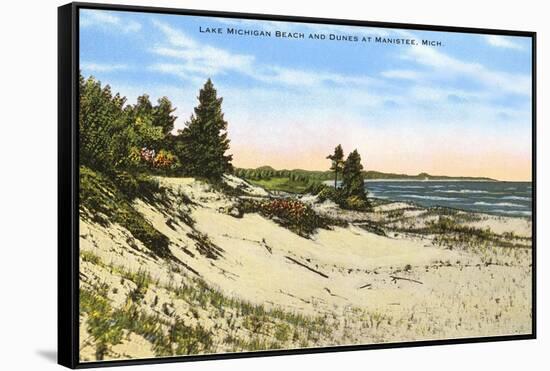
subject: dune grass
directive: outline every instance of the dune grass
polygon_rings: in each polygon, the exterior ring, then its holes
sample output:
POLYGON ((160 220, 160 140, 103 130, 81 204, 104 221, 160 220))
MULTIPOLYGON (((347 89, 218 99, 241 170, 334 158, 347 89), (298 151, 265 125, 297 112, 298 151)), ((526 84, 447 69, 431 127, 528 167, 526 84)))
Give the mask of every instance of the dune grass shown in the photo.
POLYGON ((281 348, 290 345, 311 346, 321 339, 330 336, 332 329, 324 316, 315 317, 291 312, 278 308, 270 308, 225 295, 199 278, 187 279, 177 284, 162 284, 143 269, 132 271, 125 267, 107 263, 90 251, 81 251, 81 260, 101 267, 123 280, 130 280, 136 287, 129 291, 124 304, 118 308, 114 307, 107 293, 113 289, 106 284, 97 284, 80 288, 80 313, 85 319, 85 326, 95 348, 95 357, 99 360, 109 356, 112 347, 123 342, 132 333, 140 335, 152 344, 152 348, 156 356, 185 355, 209 352, 224 347, 232 351, 252 351, 281 348), (168 310, 171 305, 160 305, 157 298, 152 302, 145 303, 143 300, 150 289, 156 290, 163 289, 170 293, 173 301, 181 300, 189 304, 192 320, 168 310), (214 320, 217 324, 215 328, 208 331, 200 324, 202 320, 214 320), (158 315, 144 308, 158 305, 158 315), (196 324, 190 325, 190 321, 196 324))
MULTIPOLYGON (((116 184, 100 173, 83 166, 80 166, 80 190, 79 194, 80 198, 80 217, 86 219, 90 220, 104 226, 108 226, 112 223, 117 223, 124 227, 131 233, 133 237, 140 241, 154 254, 160 257, 167 257, 171 256, 170 252, 168 248, 169 240, 166 236, 155 229, 132 205, 133 196, 128 196, 126 191, 121 189, 116 184)), ((153 188, 149 180, 145 180, 139 184, 144 184, 151 193, 153 188)), ((131 183, 127 179, 125 183, 131 183)))

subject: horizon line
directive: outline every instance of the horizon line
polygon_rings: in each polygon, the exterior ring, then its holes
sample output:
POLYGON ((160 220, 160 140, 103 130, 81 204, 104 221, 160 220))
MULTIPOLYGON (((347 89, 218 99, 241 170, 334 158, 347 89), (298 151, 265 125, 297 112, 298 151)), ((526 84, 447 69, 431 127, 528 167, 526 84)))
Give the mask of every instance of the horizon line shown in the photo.
MULTIPOLYGON (((369 170, 363 169, 364 172, 375 172, 383 174, 392 174, 402 176, 413 177, 417 177, 424 174, 431 177, 440 177, 456 179, 461 178, 483 179, 487 179, 492 181, 503 182, 533 182, 532 178, 527 180, 523 179, 504 180, 492 177, 486 176, 480 176, 460 175, 456 176, 450 175, 436 175, 421 171, 417 174, 386 172, 378 170, 369 170)), ((294 171, 317 172, 333 172, 329 169, 315 169, 311 170, 300 168, 276 168, 270 165, 262 165, 255 167, 246 167, 234 166, 235 168, 255 170, 264 167, 269 167, 276 171, 294 171)), ((397 180, 390 178, 379 178, 377 179, 390 180, 397 180)))

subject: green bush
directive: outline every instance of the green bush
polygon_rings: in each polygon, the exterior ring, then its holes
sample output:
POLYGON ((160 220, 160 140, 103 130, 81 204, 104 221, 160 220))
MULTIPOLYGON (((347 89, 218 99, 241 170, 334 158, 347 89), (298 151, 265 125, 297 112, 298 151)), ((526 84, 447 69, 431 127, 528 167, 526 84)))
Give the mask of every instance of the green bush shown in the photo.
POLYGON ((316 181, 310 181, 310 182, 306 189, 304 193, 309 193, 315 195, 317 195, 323 191, 328 188, 332 188, 320 182, 316 181))
POLYGON ((320 202, 324 202, 326 200, 330 200, 340 205, 344 204, 345 200, 345 196, 342 191, 341 189, 337 189, 333 187, 329 187, 327 186, 318 193, 318 199, 320 202))
POLYGON ((369 205, 367 201, 364 199, 358 196, 351 196, 346 198, 345 204, 345 208, 353 210, 364 211, 369 209, 369 205))
POLYGON ((114 172, 111 177, 112 180, 120 191, 131 200, 135 199, 139 194, 139 185, 136 177, 129 173, 125 171, 121 171, 117 172, 114 172))

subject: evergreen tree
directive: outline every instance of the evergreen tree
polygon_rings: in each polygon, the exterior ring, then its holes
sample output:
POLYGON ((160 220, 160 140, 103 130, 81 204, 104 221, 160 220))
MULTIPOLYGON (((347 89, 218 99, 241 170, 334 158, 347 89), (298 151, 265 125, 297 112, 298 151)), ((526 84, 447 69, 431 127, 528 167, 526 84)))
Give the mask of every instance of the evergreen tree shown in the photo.
POLYGON ((199 103, 185 128, 180 132, 176 152, 186 170, 189 175, 205 177, 214 180, 219 180, 225 172, 232 172, 232 155, 225 155, 229 147, 229 141, 227 133, 227 125, 221 107, 223 98, 219 98, 212 82, 209 78, 199 93, 199 103))
POLYGON ((135 120, 139 118, 143 120, 152 117, 153 107, 148 94, 143 94, 137 98, 137 103, 132 107, 133 119, 135 120))
POLYGON ((334 187, 337 188, 338 172, 342 169, 343 165, 344 155, 343 150, 340 144, 338 144, 338 146, 334 148, 334 153, 330 155, 327 156, 327 159, 331 159, 332 163, 330 170, 333 170, 335 173, 334 187))
POLYGON ((95 169, 106 170, 112 168, 116 160, 113 155, 113 138, 125 128, 125 121, 122 112, 126 99, 118 94, 113 95, 109 85, 102 87, 100 82, 91 77, 87 79, 80 75, 79 82, 80 83, 79 134, 80 162, 95 169))
POLYGON ((363 167, 361 163, 361 157, 357 150, 355 150, 349 154, 344 164, 343 171, 343 177, 342 188, 347 197, 354 196, 358 197, 363 200, 366 200, 366 195, 364 187, 364 176, 362 171, 363 167))
POLYGON ((152 124, 155 126, 161 127, 164 135, 169 135, 174 128, 174 122, 178 118, 172 114, 175 110, 171 102, 167 97, 163 97, 157 100, 157 105, 153 107, 152 111, 152 115, 153 119, 152 124))

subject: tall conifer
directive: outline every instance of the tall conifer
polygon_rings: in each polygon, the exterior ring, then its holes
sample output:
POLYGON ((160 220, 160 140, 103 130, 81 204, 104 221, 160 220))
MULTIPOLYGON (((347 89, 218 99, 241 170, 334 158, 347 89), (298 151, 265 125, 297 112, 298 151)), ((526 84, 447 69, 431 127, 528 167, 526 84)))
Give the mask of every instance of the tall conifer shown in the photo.
POLYGON ((180 147, 182 164, 189 175, 199 176, 215 180, 219 180, 225 172, 232 172, 232 155, 225 154, 229 149, 229 141, 227 133, 227 122, 225 121, 221 106, 223 98, 217 97, 217 93, 211 80, 209 78, 200 91, 198 99, 199 103, 186 126, 181 132, 181 139, 183 143, 180 147))
POLYGON ((347 196, 356 196, 364 200, 366 199, 366 196, 364 184, 364 176, 362 172, 363 168, 361 161, 361 157, 357 150, 355 150, 349 154, 344 164, 343 173, 343 177, 342 188, 344 192, 347 196))
POLYGON ((327 159, 329 159, 332 161, 330 170, 333 170, 335 173, 334 187, 337 188, 338 172, 343 168, 344 162, 344 155, 342 147, 339 143, 338 146, 334 148, 334 153, 330 155, 327 156, 327 159))

